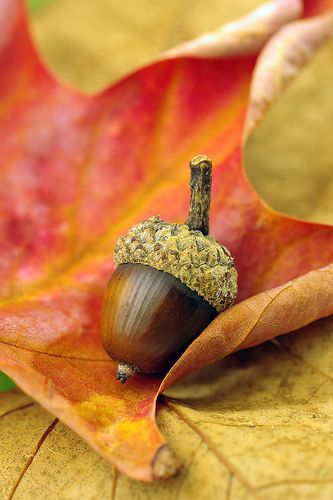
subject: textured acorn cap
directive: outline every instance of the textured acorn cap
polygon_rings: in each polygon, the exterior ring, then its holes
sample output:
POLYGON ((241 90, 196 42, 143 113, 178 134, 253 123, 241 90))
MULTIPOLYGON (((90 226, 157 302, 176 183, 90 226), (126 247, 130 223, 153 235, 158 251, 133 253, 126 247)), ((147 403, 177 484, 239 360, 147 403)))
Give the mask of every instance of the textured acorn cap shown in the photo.
POLYGON ((204 236, 201 231, 191 229, 185 224, 169 223, 161 220, 158 216, 154 216, 132 227, 126 236, 120 238, 116 244, 115 253, 115 264, 136 263, 146 265, 170 274, 181 280, 187 286, 201 296, 219 312, 230 306, 237 294, 237 273, 232 256, 227 248, 221 245, 210 236, 204 236))

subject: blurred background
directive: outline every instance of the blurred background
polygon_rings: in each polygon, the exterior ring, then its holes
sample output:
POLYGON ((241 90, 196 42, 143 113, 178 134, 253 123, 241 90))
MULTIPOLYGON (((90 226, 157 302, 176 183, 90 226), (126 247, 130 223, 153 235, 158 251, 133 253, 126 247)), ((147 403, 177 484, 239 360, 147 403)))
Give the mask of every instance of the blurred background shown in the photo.
MULTIPOLYGON (((263 3, 258 0, 173 0, 154 2, 150 0, 93 0, 28 0, 33 35, 36 43, 49 67, 65 82, 86 92, 92 93, 104 88, 127 73, 149 62, 162 51, 241 16, 263 3)), ((314 221, 333 223, 333 41, 331 40, 319 53, 314 60, 289 87, 280 100, 272 107, 265 120, 253 136, 245 151, 246 170, 252 183, 260 194, 273 208, 292 215, 314 221)))
POLYGON ((140 0, 48 0, 30 0, 31 14, 33 30, 37 42, 43 54, 52 67, 66 80, 86 91, 92 92, 100 89, 132 70, 149 62, 161 52, 209 30, 213 30, 226 22, 245 14, 263 2, 259 0, 174 0, 162 1, 140 0))

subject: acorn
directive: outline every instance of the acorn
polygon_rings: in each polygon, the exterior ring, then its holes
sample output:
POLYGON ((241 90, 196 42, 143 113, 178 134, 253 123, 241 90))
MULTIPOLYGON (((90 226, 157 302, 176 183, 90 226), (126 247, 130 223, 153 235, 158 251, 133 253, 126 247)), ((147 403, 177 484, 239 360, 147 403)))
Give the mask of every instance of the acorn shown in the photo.
POLYGON ((217 315, 232 304, 237 294, 237 273, 232 256, 227 248, 221 245, 212 237, 208 236, 212 173, 212 162, 207 156, 199 155, 190 161, 191 178, 190 182, 191 194, 189 215, 185 224, 169 223, 154 216, 132 227, 126 236, 119 238, 114 253, 116 268, 107 286, 103 302, 101 331, 104 348, 111 358, 118 361, 117 379, 124 383, 128 377, 137 372, 148 374, 160 373, 168 369, 187 347, 217 315))

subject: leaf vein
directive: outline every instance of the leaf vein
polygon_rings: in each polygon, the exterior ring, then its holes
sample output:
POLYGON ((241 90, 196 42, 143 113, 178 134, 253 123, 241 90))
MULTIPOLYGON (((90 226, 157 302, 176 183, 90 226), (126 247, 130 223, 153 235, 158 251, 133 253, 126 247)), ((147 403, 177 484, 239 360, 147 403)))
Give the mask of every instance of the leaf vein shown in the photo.
POLYGON ((111 489, 111 500, 115 500, 116 498, 116 494, 118 478, 118 472, 116 468, 113 468, 113 473, 111 489))
POLYGON ((301 485, 305 484, 309 485, 328 484, 333 483, 333 478, 322 478, 320 479, 291 479, 279 480, 270 482, 258 487, 259 490, 267 489, 280 486, 289 485, 301 485))
POLYGON ((12 500, 15 493, 21 482, 23 478, 39 451, 42 445, 45 440, 55 427, 58 422, 57 418, 52 421, 52 422, 47 428, 44 432, 39 440, 37 445, 34 451, 27 462, 26 463, 21 472, 17 480, 13 486, 9 495, 8 500, 12 500))
POLYGON ((296 353, 283 342, 280 340, 278 341, 283 350, 284 350, 291 355, 297 359, 306 366, 319 374, 331 383, 333 383, 333 377, 323 371, 308 361, 303 358, 298 354, 296 353))
POLYGON ((261 497, 253 486, 249 482, 233 463, 226 457, 222 453, 205 433, 188 417, 173 403, 167 399, 163 396, 160 396, 160 400, 161 404, 172 411, 189 427, 199 436, 202 441, 206 444, 208 448, 225 467, 229 471, 230 475, 234 476, 254 498, 261 499, 261 497))
POLYGON ((23 350, 37 354, 44 355, 50 357, 59 358, 69 360, 89 362, 106 362, 110 363, 110 359, 103 359, 85 358, 74 356, 62 354, 52 353, 37 350, 26 347, 20 346, 20 345, 9 342, 2 340, 0 340, 0 344, 3 344, 9 347, 11 347, 23 350))
POLYGON ((5 412, 1 414, 0 413, 0 418, 1 418, 5 417, 13 413, 27 408, 32 406, 36 404, 35 402, 31 402, 26 404, 12 409, 5 412))

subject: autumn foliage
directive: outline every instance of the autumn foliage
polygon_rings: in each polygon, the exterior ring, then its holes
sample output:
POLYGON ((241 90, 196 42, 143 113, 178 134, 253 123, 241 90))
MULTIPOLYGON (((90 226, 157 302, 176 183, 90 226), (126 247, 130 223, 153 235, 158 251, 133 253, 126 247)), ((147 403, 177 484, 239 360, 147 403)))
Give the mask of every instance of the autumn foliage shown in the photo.
MULTIPOLYGON (((161 391, 180 378, 239 349, 251 346, 301 327, 319 318, 333 314, 333 227, 296 220, 273 211, 258 197, 246 178, 242 163, 243 144, 270 104, 332 31, 331 18, 326 15, 286 24, 301 15, 300 2, 283 0, 272 3, 275 9, 267 15, 258 14, 226 36, 223 30, 214 35, 214 58, 188 58, 189 45, 180 47, 157 62, 132 74, 96 96, 88 97, 60 84, 41 62, 31 42, 22 1, 4 0, 0 9, 0 85, 1 237, 0 260, 1 290, 0 327, 0 366, 20 387, 82 436, 102 455, 131 477, 147 481, 169 474, 164 468, 165 441, 154 420, 156 398, 161 391), (101 345, 99 331, 101 303, 104 289, 113 269, 113 250, 116 240, 134 223, 156 214, 169 221, 182 222, 188 209, 188 160, 197 153, 205 153, 214 160, 214 178, 212 198, 211 233, 233 253, 239 274, 239 294, 237 304, 221 315, 196 339, 164 378, 136 375, 124 387, 115 381, 115 363, 108 358, 101 345), (255 26, 266 27, 267 38, 277 32, 269 42, 256 38, 255 26)), ((332 7, 331 1, 305 2, 305 17, 317 16, 332 7)), ((201 41, 192 50, 191 56, 200 53, 201 41)))

